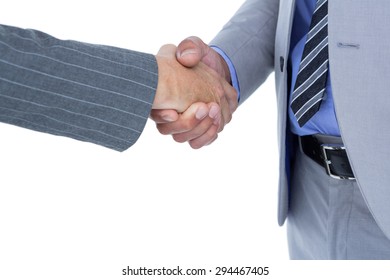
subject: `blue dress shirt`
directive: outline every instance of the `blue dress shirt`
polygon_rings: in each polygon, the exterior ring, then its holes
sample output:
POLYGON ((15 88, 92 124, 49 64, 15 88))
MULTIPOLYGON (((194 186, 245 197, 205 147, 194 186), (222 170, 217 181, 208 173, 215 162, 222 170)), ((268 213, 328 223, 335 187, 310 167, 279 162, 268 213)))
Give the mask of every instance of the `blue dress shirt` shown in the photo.
MULTIPOLYGON (((330 71, 329 71, 326 91, 319 111, 302 127, 299 126, 293 113, 290 106, 288 112, 291 131, 295 134, 303 136, 303 135, 322 134, 337 136, 340 136, 340 133, 336 118, 334 107, 332 92, 329 75, 330 75, 330 71)), ((307 33, 308 33, 312 15, 315 8, 316 0, 297 0, 296 5, 291 37, 290 52, 289 62, 291 67, 291 87, 289 95, 291 97, 295 83, 303 51, 307 33)), ((227 63, 231 73, 232 83, 239 94, 240 91, 236 72, 232 63, 228 56, 221 50, 218 47, 212 46, 219 54, 223 56, 227 63)))
MULTIPOLYGON (((330 71, 329 71, 326 89, 323 101, 322 99, 320 110, 302 127, 299 126, 290 106, 288 111, 291 131, 295 134, 300 135, 324 134, 336 136, 340 136, 340 133, 336 118, 334 107, 332 91, 330 81, 330 71)), ((291 79, 290 100, 291 98, 293 89, 295 84, 304 47, 307 33, 308 33, 311 19, 316 4, 316 0, 297 0, 296 5, 294 18, 291 37, 289 62, 291 67, 291 79)))

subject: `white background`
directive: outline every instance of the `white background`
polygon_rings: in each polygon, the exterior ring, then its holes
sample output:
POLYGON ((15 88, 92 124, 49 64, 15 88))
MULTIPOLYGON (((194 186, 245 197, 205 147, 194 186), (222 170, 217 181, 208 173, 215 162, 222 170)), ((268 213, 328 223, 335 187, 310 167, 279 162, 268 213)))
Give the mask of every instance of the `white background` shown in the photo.
MULTIPOLYGON (((249 100, 239 107, 231 122, 212 145, 199 150, 193 150, 186 144, 175 143, 169 136, 160 135, 150 120, 138 142, 127 151, 120 153, 98 146, 69 139, 35 132, 0 123, 0 279, 133 279, 136 277, 122 276, 122 269, 128 266, 156 268, 167 267, 200 268, 213 269, 217 266, 270 266, 271 278, 277 279, 282 275, 310 275, 310 266, 305 263, 288 261, 288 255, 285 228, 277 226, 277 164, 276 113, 273 75, 249 100)), ((167 43, 177 44, 187 36, 196 35, 209 42, 244 1, 207 0, 74 1, 8 1, 0 0, 0 23, 41 30, 59 38, 116 46, 155 54, 161 45, 167 43)), ((318 272, 325 277, 331 276, 327 265, 318 272)), ((187 277, 191 279, 205 279, 206 277, 187 277)))

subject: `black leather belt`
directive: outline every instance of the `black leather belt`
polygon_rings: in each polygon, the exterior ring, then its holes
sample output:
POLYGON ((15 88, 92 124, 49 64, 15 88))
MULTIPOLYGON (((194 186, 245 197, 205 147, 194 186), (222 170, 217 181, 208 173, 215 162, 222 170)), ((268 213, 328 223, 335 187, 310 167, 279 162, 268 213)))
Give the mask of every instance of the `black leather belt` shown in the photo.
POLYGON ((324 167, 328 175, 336 179, 343 179, 354 180, 355 178, 351 167, 348 158, 345 148, 342 144, 330 144, 322 143, 314 136, 301 136, 300 139, 302 149, 305 154, 319 164, 324 167))

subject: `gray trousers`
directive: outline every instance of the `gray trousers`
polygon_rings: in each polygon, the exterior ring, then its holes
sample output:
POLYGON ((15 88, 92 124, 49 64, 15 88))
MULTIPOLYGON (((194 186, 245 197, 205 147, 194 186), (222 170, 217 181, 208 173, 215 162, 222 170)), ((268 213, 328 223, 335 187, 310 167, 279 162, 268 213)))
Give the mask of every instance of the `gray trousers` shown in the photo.
POLYGON ((291 188, 290 206, 287 223, 287 230, 290 259, 390 259, 390 241, 385 236, 373 218, 355 181, 333 179, 326 174, 325 169, 308 157, 299 149, 295 160, 291 188))

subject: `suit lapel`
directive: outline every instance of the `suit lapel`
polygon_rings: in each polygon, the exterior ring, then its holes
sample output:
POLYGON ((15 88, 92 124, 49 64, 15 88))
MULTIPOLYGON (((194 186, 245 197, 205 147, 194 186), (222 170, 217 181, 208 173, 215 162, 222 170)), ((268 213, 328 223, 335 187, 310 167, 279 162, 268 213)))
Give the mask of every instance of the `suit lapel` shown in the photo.
POLYGON ((287 117, 286 113, 288 100, 287 65, 291 33, 295 3, 295 0, 280 0, 279 12, 275 46, 275 76, 277 96, 278 115, 279 151, 279 186, 278 221, 281 226, 287 217, 288 207, 288 180, 286 168, 286 139, 287 117))

